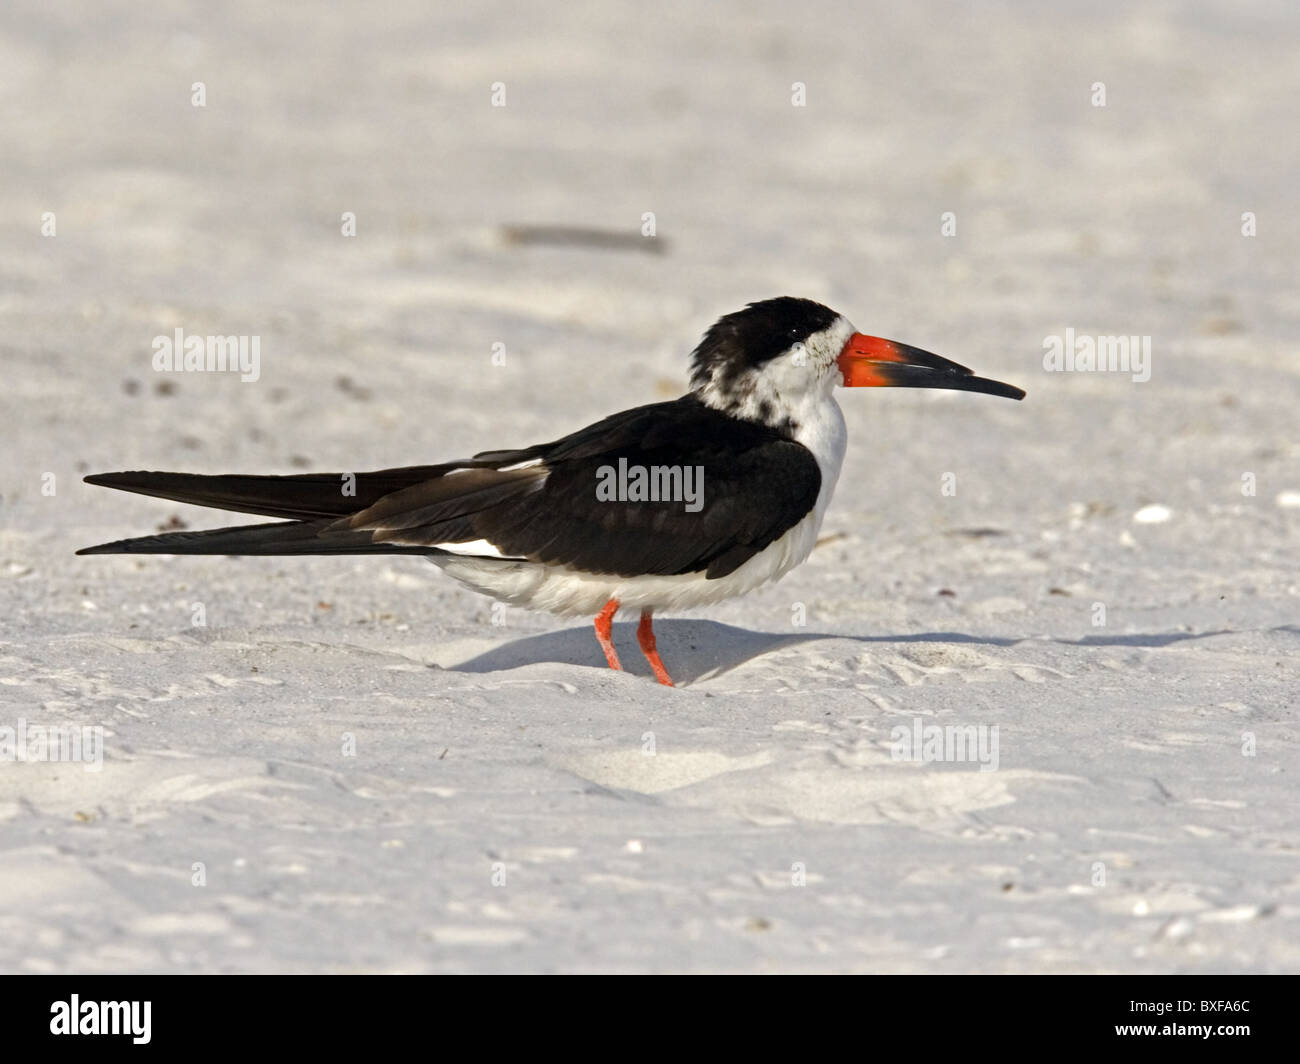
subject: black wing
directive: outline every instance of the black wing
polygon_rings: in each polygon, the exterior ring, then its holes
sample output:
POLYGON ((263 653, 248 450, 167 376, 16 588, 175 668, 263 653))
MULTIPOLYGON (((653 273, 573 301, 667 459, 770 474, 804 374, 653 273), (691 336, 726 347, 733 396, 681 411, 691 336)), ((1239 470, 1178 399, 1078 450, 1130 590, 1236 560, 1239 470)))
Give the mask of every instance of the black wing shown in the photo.
POLYGON ((438 545, 487 540, 506 556, 610 575, 673 574, 704 571, 710 579, 725 576, 780 537, 811 511, 821 486, 820 470, 810 451, 767 427, 727 417, 689 396, 620 413, 554 442, 517 451, 484 452, 467 461, 358 474, 316 474, 284 477, 214 476, 144 472, 106 474, 85 478, 91 483, 192 503, 295 520, 282 523, 142 537, 89 548, 80 553, 317 554, 433 552, 438 545), (699 471, 702 507, 690 513, 684 501, 601 501, 596 488, 622 458, 630 468, 674 467, 699 471))
POLYGON ((610 575, 671 574, 705 571, 709 579, 725 576, 780 537, 813 509, 822 479, 815 458, 805 447, 762 425, 727 417, 690 396, 619 413, 555 442, 518 452, 480 454, 508 468, 539 460, 536 465, 512 471, 535 479, 495 501, 486 491, 469 507, 461 497, 448 497, 448 480, 474 476, 474 472, 416 485, 393 494, 338 525, 350 530, 373 530, 377 541, 406 544, 488 540, 504 555, 610 575), (601 501, 596 486, 619 468, 621 458, 628 468, 690 467, 701 489, 701 508, 691 513, 683 501, 601 501))

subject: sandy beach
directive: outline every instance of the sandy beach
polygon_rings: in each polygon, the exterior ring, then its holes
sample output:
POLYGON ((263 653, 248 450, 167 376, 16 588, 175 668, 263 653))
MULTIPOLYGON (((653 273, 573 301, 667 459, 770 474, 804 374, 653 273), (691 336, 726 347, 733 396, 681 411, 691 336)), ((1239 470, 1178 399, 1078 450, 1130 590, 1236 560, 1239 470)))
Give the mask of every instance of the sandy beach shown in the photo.
POLYGON ((0 366, 0 972, 1295 972, 1300 970, 1300 360, 1299 356, 1300 14, 1289 4, 835 4, 367 5, 278 10, 254 4, 13 3, 0 16, 0 366), (786 579, 743 598, 655 622, 677 689, 654 683, 627 622, 614 627, 628 673, 607 670, 589 623, 497 607, 415 558, 75 557, 77 548, 160 529, 220 527, 229 515, 83 485, 83 475, 112 470, 285 473, 420 465, 554 439, 610 412, 683 394, 690 351, 711 321, 750 302, 784 293, 826 302, 866 331, 931 350, 1029 392, 1023 403, 953 392, 845 390, 849 450, 818 549, 786 579), (155 340, 182 334, 257 337, 256 372, 157 370, 155 340), (51 728, 86 738, 80 762, 36 756, 51 728))

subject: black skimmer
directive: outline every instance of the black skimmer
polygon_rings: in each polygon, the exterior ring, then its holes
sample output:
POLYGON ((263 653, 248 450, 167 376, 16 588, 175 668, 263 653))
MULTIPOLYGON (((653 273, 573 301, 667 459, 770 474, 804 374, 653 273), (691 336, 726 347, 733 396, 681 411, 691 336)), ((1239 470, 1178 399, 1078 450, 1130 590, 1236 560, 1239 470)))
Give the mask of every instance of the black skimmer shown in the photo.
POLYGON ((123 472, 87 476, 85 482, 177 501, 288 520, 203 531, 163 533, 85 548, 79 554, 130 553, 258 555, 422 554, 456 580, 505 602, 564 615, 595 615, 596 634, 611 669, 621 668, 611 637, 611 621, 620 609, 640 609, 639 644, 660 683, 672 683, 656 649, 652 623, 654 610, 697 607, 742 594, 786 574, 812 551, 841 467, 846 442, 845 421, 832 393, 836 385, 957 389, 1022 399, 1022 389, 976 376, 967 368, 914 347, 859 333, 845 317, 811 300, 783 297, 754 303, 715 322, 693 352, 690 391, 680 398, 623 411, 550 443, 514 450, 492 450, 461 461, 369 472, 277 476, 123 472))

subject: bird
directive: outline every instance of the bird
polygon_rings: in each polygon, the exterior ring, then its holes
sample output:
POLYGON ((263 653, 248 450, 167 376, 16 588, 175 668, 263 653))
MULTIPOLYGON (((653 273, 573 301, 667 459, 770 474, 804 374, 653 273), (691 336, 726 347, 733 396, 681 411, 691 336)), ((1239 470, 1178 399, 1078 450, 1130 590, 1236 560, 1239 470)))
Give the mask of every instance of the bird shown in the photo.
POLYGON ((833 392, 837 386, 953 389, 1023 399, 1025 392, 916 347, 861 333, 846 317, 811 299, 783 296, 754 302, 715 321, 692 352, 688 391, 679 398, 624 410, 546 444, 480 452, 469 459, 367 472, 255 475, 126 471, 86 476, 88 484, 279 520, 200 531, 171 531, 83 548, 77 554, 326 555, 395 554, 422 555, 459 583, 506 603, 565 616, 593 616, 596 636, 610 669, 622 669, 611 626, 619 610, 640 611, 637 640, 659 684, 674 686, 655 644, 654 612, 708 606, 778 579, 805 560, 815 545, 845 457, 847 425, 833 392))

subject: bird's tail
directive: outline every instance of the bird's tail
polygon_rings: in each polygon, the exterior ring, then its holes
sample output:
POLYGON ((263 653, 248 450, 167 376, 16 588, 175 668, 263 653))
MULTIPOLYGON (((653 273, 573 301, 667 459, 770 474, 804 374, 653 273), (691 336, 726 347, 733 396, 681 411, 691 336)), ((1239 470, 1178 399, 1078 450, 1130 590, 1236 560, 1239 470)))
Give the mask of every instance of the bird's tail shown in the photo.
POLYGON ((449 466, 420 466, 359 473, 304 474, 276 476, 232 474, 206 475, 149 471, 133 471, 97 474, 84 477, 85 483, 197 505, 245 513, 302 520, 345 516, 366 508, 388 494, 442 474, 449 466))
POLYGON ((87 483, 193 504, 293 520, 189 532, 170 532, 111 542, 79 550, 77 554, 112 554, 310 555, 428 553, 425 547, 375 543, 371 531, 332 528, 334 524, 390 493, 441 473, 443 467, 411 467, 354 474, 307 474, 283 476, 207 475, 144 471, 97 474, 84 478, 87 483))
POLYGON ((293 521, 229 527, 204 531, 170 532, 116 541, 81 549, 79 555, 108 554, 147 554, 246 555, 271 556, 286 555, 405 554, 430 554, 430 548, 375 542, 370 531, 332 530, 330 521, 293 521))
POLYGON ((192 504, 283 519, 277 522, 190 532, 169 532, 107 543, 79 550, 77 554, 146 553, 240 555, 443 554, 432 543, 476 538, 468 516, 509 496, 534 489, 539 469, 499 470, 534 457, 533 451, 497 452, 454 463, 365 472, 260 476, 236 474, 204 475, 150 471, 105 473, 85 477, 87 483, 192 504))

